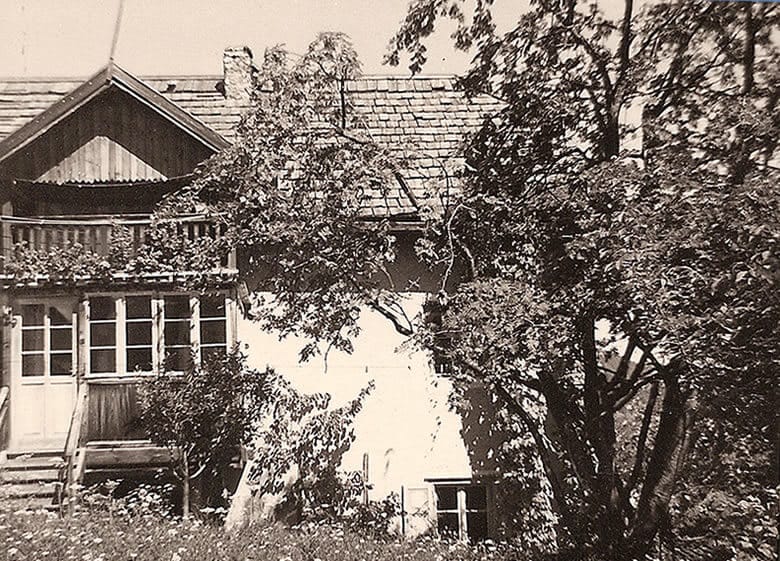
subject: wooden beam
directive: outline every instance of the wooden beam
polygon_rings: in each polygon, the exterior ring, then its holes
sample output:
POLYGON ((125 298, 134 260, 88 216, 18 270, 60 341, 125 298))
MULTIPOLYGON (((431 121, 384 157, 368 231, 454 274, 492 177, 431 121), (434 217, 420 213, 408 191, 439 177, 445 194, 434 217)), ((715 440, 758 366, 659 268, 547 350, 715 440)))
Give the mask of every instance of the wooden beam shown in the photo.
POLYGON ((148 467, 169 466, 171 462, 171 455, 168 449, 154 446, 142 447, 86 448, 86 469, 105 468, 127 468, 136 467, 143 468, 148 467))

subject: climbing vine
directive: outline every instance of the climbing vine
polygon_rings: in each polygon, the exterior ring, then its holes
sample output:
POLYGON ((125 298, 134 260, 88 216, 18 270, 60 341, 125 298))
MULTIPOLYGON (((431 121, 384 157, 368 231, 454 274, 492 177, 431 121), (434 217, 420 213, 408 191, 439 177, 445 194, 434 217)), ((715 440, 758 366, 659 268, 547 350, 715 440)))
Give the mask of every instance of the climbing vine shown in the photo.
POLYGON ((163 210, 153 221, 140 244, 135 242, 131 229, 121 224, 112 224, 105 251, 98 251, 87 244, 75 241, 67 241, 58 245, 41 248, 24 241, 15 243, 6 256, 0 257, 0 267, 4 284, 17 286, 34 285, 74 286, 88 282, 115 280, 119 278, 139 278, 155 275, 175 274, 177 279, 192 285, 206 285, 215 280, 211 274, 222 267, 223 260, 229 249, 214 236, 189 237, 183 233, 183 222, 163 210))

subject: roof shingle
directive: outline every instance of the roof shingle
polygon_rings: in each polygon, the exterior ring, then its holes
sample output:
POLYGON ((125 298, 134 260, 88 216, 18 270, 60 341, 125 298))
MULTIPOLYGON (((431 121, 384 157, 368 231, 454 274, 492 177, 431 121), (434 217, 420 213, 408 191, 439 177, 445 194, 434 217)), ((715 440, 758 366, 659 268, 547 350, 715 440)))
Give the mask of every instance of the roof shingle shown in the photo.
MULTIPOLYGON (((413 197, 401 193, 374 202, 372 214, 407 214, 413 202, 430 200, 435 186, 455 178, 464 164, 458 152, 465 135, 479 126, 485 116, 498 110, 502 104, 493 98, 481 96, 469 99, 461 92, 454 89, 453 79, 441 77, 365 77, 347 84, 348 99, 354 112, 354 119, 365 127, 368 134, 381 145, 398 152, 408 163, 408 167, 401 172, 413 197)), ((249 107, 225 102, 221 76, 152 76, 139 79, 230 142, 235 139, 235 127, 249 107)), ((48 108, 84 82, 78 79, 0 79, 0 141, 48 108)))

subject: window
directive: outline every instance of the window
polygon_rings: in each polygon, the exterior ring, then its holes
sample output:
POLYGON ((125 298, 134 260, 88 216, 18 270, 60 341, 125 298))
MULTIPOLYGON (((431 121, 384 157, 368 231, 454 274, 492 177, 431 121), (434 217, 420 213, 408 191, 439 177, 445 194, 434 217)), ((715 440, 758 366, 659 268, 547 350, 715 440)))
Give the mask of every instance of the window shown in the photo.
POLYGON ((116 305, 113 297, 95 297, 90 300, 90 319, 89 323, 90 345, 90 372, 95 373, 114 373, 118 371, 116 362, 117 354, 117 328, 116 305))
POLYGON ((49 375, 54 376, 70 376, 73 371, 73 315, 56 307, 37 304, 22 304, 22 376, 28 377, 49 375))
POLYGON ((487 489, 484 485, 462 484, 438 484, 434 487, 436 499, 436 515, 438 532, 442 535, 456 538, 460 540, 474 542, 488 538, 487 489))
POLYGON ((167 296, 163 299, 164 305, 163 309, 164 325, 165 365, 167 370, 180 371, 186 370, 191 362, 192 342, 190 335, 192 319, 192 311, 189 297, 181 295, 167 296))
POLYGON ((89 373, 96 375, 118 375, 138 373, 150 373, 164 368, 175 371, 185 371, 191 364, 194 350, 196 359, 201 359, 214 353, 226 353, 228 344, 228 300, 224 294, 199 297, 179 293, 158 295, 147 294, 117 295, 97 295, 88 297, 89 323, 89 373))
POLYGON ((153 372, 153 330, 152 297, 147 295, 126 296, 126 307, 125 341, 127 370, 133 372, 137 371, 144 372, 153 372))
POLYGON ((210 356, 217 354, 225 354, 227 350, 227 322, 226 301, 224 295, 217 295, 200 298, 200 340, 201 358, 205 360, 210 356))

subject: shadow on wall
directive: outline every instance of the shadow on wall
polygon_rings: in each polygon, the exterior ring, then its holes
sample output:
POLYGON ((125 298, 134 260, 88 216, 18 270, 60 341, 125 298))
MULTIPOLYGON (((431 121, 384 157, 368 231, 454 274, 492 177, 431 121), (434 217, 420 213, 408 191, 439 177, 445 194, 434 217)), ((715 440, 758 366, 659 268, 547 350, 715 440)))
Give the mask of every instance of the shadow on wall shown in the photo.
POLYGON ((524 530, 524 522, 528 509, 532 508, 538 488, 526 488, 517 472, 522 470, 522 464, 528 459, 521 456, 515 457, 511 451, 515 448, 510 441, 515 439, 517 435, 509 434, 502 426, 498 413, 496 400, 487 389, 479 385, 473 385, 464 391, 454 405, 460 415, 462 424, 461 435, 467 451, 474 482, 493 489, 488 492, 492 504, 489 509, 489 524, 491 536, 498 538, 508 538, 517 535, 524 530))
POLYGON ((461 417, 462 424, 461 435, 467 450, 472 473, 476 475, 500 475, 501 467, 499 459, 502 445, 506 437, 500 429, 496 415, 496 407, 486 389, 475 385, 465 390, 456 407, 461 417))

